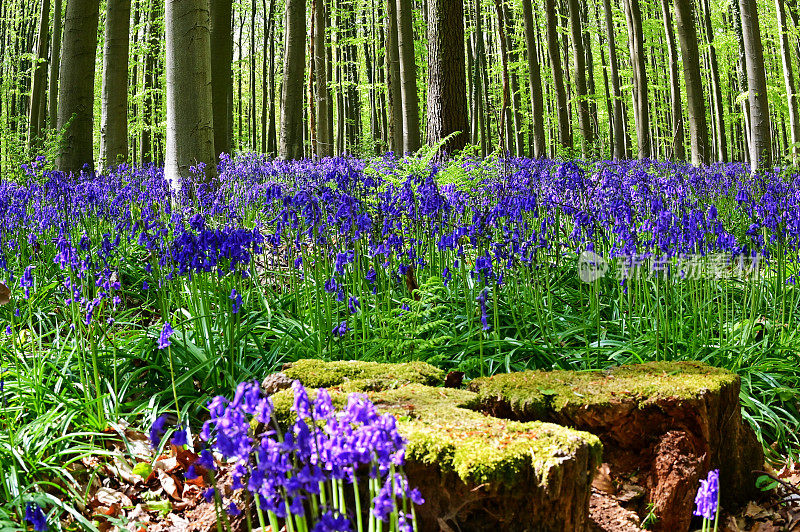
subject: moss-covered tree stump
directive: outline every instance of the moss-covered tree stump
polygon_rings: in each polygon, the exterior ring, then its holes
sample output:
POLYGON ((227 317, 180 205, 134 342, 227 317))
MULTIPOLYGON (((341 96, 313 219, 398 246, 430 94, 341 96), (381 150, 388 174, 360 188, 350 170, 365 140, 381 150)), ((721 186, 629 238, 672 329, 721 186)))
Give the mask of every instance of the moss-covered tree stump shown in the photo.
MULTIPOLYGON (((307 386, 323 386, 343 392, 365 391, 380 410, 396 414, 401 433, 408 438, 406 473, 411 484, 420 489, 426 501, 417 511, 421 531, 474 531, 499 530, 520 532, 531 531, 587 531, 592 477, 600 461, 601 445, 594 435, 543 422, 521 422, 495 418, 474 410, 478 396, 473 392, 429 386, 442 383, 445 374, 425 364, 398 365, 351 362, 324 363, 317 361, 302 361, 283 369, 287 377, 299 380, 307 386)), ((277 416, 287 415, 291 399, 291 390, 274 395, 277 416)))
POLYGON ((634 481, 646 489, 644 502, 653 504, 658 520, 655 528, 667 531, 689 530, 694 496, 700 479, 711 469, 720 468, 722 508, 731 508, 749 499, 755 489, 752 471, 763 466, 763 452, 751 428, 743 423, 739 402, 740 380, 735 374, 695 362, 651 363, 593 372, 537 371, 507 374, 471 381, 469 388, 478 394, 479 408, 496 417, 524 421, 542 420, 593 433, 599 437, 604 446, 604 460, 609 463, 614 474, 634 481))

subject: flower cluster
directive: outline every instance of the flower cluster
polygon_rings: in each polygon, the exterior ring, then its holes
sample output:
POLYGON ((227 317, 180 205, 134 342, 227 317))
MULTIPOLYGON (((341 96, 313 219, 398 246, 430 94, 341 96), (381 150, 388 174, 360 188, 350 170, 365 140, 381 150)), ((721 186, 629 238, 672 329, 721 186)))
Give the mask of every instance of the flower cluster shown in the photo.
POLYGON ((714 519, 718 510, 719 498, 719 470, 716 469, 709 472, 707 478, 700 480, 700 486, 695 499, 695 507, 694 515, 709 520, 714 519))

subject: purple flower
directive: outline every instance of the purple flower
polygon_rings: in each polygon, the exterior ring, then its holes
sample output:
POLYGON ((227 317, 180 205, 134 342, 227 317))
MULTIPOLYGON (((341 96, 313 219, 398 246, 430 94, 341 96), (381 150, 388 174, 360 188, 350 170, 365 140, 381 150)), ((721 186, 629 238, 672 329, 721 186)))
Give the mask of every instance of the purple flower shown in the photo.
POLYGON ((358 299, 356 298, 357 297, 351 296, 348 301, 348 307, 351 313, 352 314, 353 314, 357 313, 360 307, 360 303, 358 299))
POLYGON ((158 341, 158 348, 163 350, 171 345, 170 337, 174 334, 174 330, 169 322, 165 322, 158 341))
POLYGON ((226 512, 231 516, 237 516, 241 514, 241 511, 234 502, 231 501, 228 506, 226 512))
POLYGON ((696 507, 694 511, 694 515, 702 517, 709 520, 714 519, 718 509, 719 487, 719 470, 716 469, 709 472, 707 478, 700 480, 700 484, 695 500, 696 507))
POLYGON ((490 329, 487 318, 487 306, 486 304, 488 292, 488 288, 484 288, 478 296, 477 295, 476 301, 479 302, 481 313, 481 321, 483 330, 486 331, 490 329))
POLYGON ((332 334, 336 337, 342 337, 350 330, 348 326, 347 321, 343 321, 338 325, 334 326, 332 330, 332 334))
POLYGON ((34 527, 35 532, 42 532, 47 530, 47 519, 41 507, 36 503, 30 502, 26 504, 25 520, 28 521, 34 527))
POLYGON ((184 446, 188 444, 187 436, 187 432, 183 427, 179 427, 173 434, 171 441, 172 445, 174 445, 179 448, 184 446))
POLYGON ((150 442, 152 447, 156 449, 160 446, 161 440, 166 431, 167 415, 162 413, 154 422, 150 429, 149 436, 150 442))
POLYGON ((232 313, 237 314, 241 308, 242 304, 242 299, 241 295, 237 292, 235 288, 231 292, 229 298, 232 302, 232 313))
POLYGON ((210 503, 214 501, 215 494, 215 490, 212 486, 204 491, 202 495, 203 495, 204 500, 208 503, 210 503))

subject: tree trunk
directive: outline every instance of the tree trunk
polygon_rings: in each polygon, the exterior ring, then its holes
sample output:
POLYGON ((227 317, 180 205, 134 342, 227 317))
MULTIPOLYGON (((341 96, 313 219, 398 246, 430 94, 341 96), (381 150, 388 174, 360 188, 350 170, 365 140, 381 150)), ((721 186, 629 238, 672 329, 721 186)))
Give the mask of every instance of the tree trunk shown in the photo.
POLYGON ((676 160, 681 161, 685 159, 682 106, 680 82, 678 67, 678 57, 673 27, 673 23, 668 0, 661 0, 662 13, 669 57, 670 96, 671 106, 672 138, 673 138, 672 155, 676 160))
POLYGON ((554 86, 556 94, 556 103, 558 118, 558 132, 559 142, 563 149, 572 149, 572 139, 570 133, 570 119, 567 104, 567 100, 560 55, 560 49, 558 37, 558 27, 555 0, 544 0, 545 9, 547 20, 547 46, 550 60, 554 86))
POLYGON ((639 0, 623 0, 625 7, 628 30, 633 77, 634 105, 635 113, 638 154, 639 159, 651 158, 651 146, 648 87, 643 36, 642 21, 639 0))
POLYGON ((32 152, 40 145, 42 130, 41 118, 42 104, 45 97, 45 87, 46 83, 48 39, 50 0, 42 0, 39 21, 36 49, 33 59, 34 63, 31 88, 28 134, 28 148, 32 152))
POLYGON ((674 0, 675 16, 682 55, 689 121, 690 140, 692 152, 692 164, 708 164, 710 158, 705 104, 704 100, 697 42, 697 37, 692 0, 674 0))
POLYGON ((614 138, 613 155, 614 159, 624 159, 626 156, 625 143, 625 132, 623 118, 623 103, 620 85, 619 70, 615 40, 615 27, 612 14, 610 0, 603 0, 604 15, 607 35, 609 42, 609 67, 613 93, 613 116, 612 120, 613 124, 614 138))
POLYGON ((210 8, 211 32, 210 36, 212 53, 210 66, 211 70, 211 89, 213 114, 215 155, 218 159, 222 153, 230 154, 232 150, 231 125, 229 121, 231 114, 229 107, 229 94, 232 90, 233 84, 232 62, 233 58, 232 9, 232 0, 210 0, 210 8))
POLYGON ((211 84, 211 65, 210 13, 208 0, 167 0, 165 16, 166 42, 166 95, 167 105, 165 177, 174 190, 179 190, 183 180, 193 175, 191 168, 200 164, 204 165, 205 177, 209 180, 216 176, 216 155, 214 145, 214 135, 211 84))
POLYGON ((712 26, 710 15, 710 7, 707 0, 701 0, 701 5, 703 13, 702 20, 704 25, 706 40, 709 47, 708 51, 709 57, 712 88, 714 95, 713 103, 715 110, 714 116, 715 124, 715 129, 717 133, 717 155, 719 161, 728 161, 727 148, 727 132, 725 127, 724 110, 718 64, 714 42, 714 30, 712 26))
POLYGON ((540 69, 535 38, 536 27, 534 25, 531 0, 522 0, 523 14, 529 73, 529 78, 531 94, 532 133, 533 139, 533 157, 538 159, 545 156, 544 109, 540 69))
POLYGON ((797 143, 800 142, 800 117, 798 117, 797 98, 795 91, 791 52, 788 38, 785 9, 783 0, 776 0, 776 7, 778 27, 780 34, 780 39, 781 55, 788 108, 789 118, 789 123, 792 147, 791 151, 792 161, 796 164, 798 156, 798 147, 797 143))
POLYGON ((131 0, 107 0, 103 69, 102 94, 100 161, 103 168, 111 168, 128 160, 128 66, 131 0))
POLYGON ((276 26, 274 18, 275 4, 277 0, 270 0, 270 6, 268 15, 268 23, 271 29, 271 37, 269 45, 269 55, 270 55, 268 80, 269 88, 269 117, 267 147, 267 153, 272 156, 277 155, 277 130, 276 117, 275 70, 276 55, 275 52, 275 45, 277 38, 276 26))
POLYGON ((397 19, 397 5, 395 0, 387 0, 387 42, 386 46, 387 54, 387 85, 389 116, 389 133, 390 151, 400 155, 403 151, 403 124, 402 101, 400 74, 400 63, 398 46, 397 19))
POLYGON ((328 137, 329 130, 328 123, 328 107, 330 103, 330 97, 327 84, 327 60, 326 39, 327 17, 325 0, 313 0, 314 18, 314 37, 313 45, 315 69, 317 115, 316 116, 317 144, 317 154, 319 158, 333 156, 333 142, 328 137))
POLYGON ((58 116, 57 129, 64 131, 56 167, 65 172, 79 172, 86 164, 93 171, 93 114, 95 67, 99 10, 99 0, 69 0, 64 25, 63 50, 58 95, 58 116))
POLYGON ((747 60, 748 95, 751 127, 750 138, 751 168, 754 173, 759 167, 770 168, 772 155, 771 146, 771 131, 762 43, 760 33, 759 19, 755 0, 739 0, 743 42, 747 60))
POLYGON ((405 153, 412 153, 417 151, 420 147, 419 102, 417 90, 417 80, 414 43, 414 36, 412 23, 413 19, 413 0, 396 0, 398 28, 398 45, 400 56, 400 72, 402 83, 401 87, 403 115, 403 133, 404 137, 403 148, 405 153))
POLYGON ((581 151, 584 158, 588 157, 592 151, 591 147, 594 141, 587 94, 585 52, 583 42, 583 33, 581 21, 581 15, 578 0, 568 0, 568 7, 573 49, 574 75, 577 104, 578 118, 582 136, 581 143, 581 151))
POLYGON ((62 0, 54 0, 53 33, 51 40, 51 48, 49 80, 49 94, 48 111, 49 127, 55 127, 57 123, 58 93, 58 87, 62 34, 62 0))
POLYGON ((429 146, 435 146, 447 137, 453 135, 442 147, 445 152, 452 154, 464 148, 469 140, 469 130, 466 95, 466 84, 464 38, 464 13, 463 0, 428 0, 428 73, 427 138, 429 146))
POLYGON ((306 5, 305 0, 286 0, 286 29, 283 82, 281 100, 281 120, 279 150, 279 156, 283 159, 300 159, 303 155, 303 96, 305 60, 306 12, 306 5))

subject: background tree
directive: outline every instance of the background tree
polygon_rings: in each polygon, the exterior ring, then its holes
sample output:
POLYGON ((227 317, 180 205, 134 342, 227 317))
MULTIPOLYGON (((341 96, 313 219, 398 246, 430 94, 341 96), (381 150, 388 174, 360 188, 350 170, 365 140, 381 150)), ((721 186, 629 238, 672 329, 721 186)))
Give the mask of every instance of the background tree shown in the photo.
POLYGON ((413 7, 412 0, 396 0, 398 32, 398 44, 400 60, 401 89, 403 122, 403 149, 405 153, 412 153, 417 151, 420 147, 419 114, 419 102, 417 90, 417 73, 414 45, 414 36, 412 23, 413 13, 413 7))
POLYGON ((213 52, 211 56, 211 84, 213 113, 215 154, 218 158, 221 153, 231 153, 231 130, 232 103, 229 96, 233 89, 232 60, 233 56, 232 11, 232 0, 210 0, 211 48, 213 52))
POLYGON ((739 0, 740 13, 742 24, 742 38, 747 60, 748 97, 750 113, 750 150, 751 166, 753 171, 762 166, 770 167, 772 158, 771 131, 765 70, 758 12, 755 0, 739 0))
POLYGON ((128 160, 128 65, 131 0, 106 0, 106 23, 103 62, 100 158, 103 168, 112 167, 128 160))
POLYGON ((306 5, 305 0, 286 0, 286 40, 281 105, 281 122, 279 148, 280 157, 286 159, 300 159, 303 155, 303 84, 305 59, 306 15, 306 5))

